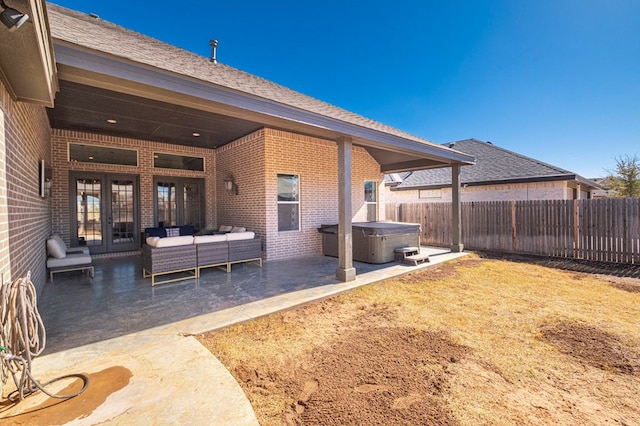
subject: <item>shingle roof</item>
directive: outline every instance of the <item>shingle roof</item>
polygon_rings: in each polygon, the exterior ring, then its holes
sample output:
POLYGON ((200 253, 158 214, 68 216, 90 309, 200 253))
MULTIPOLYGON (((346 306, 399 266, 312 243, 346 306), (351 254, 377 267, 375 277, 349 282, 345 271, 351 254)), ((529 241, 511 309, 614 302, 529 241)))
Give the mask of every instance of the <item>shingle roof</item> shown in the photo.
POLYGON ((410 140, 437 146, 437 144, 394 128, 305 95, 267 80, 220 63, 213 63, 207 58, 89 15, 61 7, 47 2, 47 10, 53 39, 84 47, 153 67, 197 79, 206 83, 220 86, 273 101, 369 129, 375 130, 410 140))
POLYGON ((385 184, 393 185, 401 183, 401 182, 409 176, 410 176, 412 172, 401 172, 403 173, 399 173, 385 174, 384 181, 385 184))
MULTIPOLYGON (((480 184, 503 183, 523 181, 562 180, 577 180, 584 184, 598 188, 598 185, 576 174, 566 170, 540 161, 499 147, 491 143, 473 139, 469 139, 450 143, 444 145, 473 156, 477 159, 475 165, 462 167, 460 175, 462 184, 474 185, 480 184)), ((396 188, 434 187, 451 185, 451 173, 449 169, 431 169, 416 171, 407 176, 396 188)))

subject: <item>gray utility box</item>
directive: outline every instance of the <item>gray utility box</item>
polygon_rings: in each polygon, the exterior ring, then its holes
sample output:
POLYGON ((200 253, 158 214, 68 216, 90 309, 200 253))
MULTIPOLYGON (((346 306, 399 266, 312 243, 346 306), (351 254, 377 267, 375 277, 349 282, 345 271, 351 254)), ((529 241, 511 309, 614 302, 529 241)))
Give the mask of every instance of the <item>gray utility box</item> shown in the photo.
MULTIPOLYGON (((377 264, 395 261, 395 249, 401 247, 420 247, 420 224, 393 222, 360 222, 352 224, 353 260, 368 263, 377 264)), ((322 234, 324 255, 338 257, 338 225, 323 225, 317 230, 322 234)))

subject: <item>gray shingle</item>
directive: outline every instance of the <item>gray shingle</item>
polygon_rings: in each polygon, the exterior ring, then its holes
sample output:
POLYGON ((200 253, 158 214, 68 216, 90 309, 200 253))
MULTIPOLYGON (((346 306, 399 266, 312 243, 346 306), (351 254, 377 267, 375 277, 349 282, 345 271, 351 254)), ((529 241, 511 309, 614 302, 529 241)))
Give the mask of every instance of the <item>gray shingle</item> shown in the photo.
MULTIPOLYGON (((485 142, 474 139, 469 139, 443 145, 475 157, 476 165, 461 167, 461 184, 495 183, 528 180, 567 179, 572 180, 576 179, 588 184, 594 184, 572 172, 496 146, 489 142, 485 142)), ((406 188, 432 186, 444 186, 451 185, 451 171, 447 169, 433 169, 413 172, 397 187, 406 188)))

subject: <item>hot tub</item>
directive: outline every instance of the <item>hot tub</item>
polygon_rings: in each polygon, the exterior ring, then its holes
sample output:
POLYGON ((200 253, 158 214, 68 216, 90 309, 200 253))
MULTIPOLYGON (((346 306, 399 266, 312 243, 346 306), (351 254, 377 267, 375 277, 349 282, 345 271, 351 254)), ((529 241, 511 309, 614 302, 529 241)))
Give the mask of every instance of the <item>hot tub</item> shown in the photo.
MULTIPOLYGON (((368 263, 377 264, 390 262, 395 260, 394 249, 401 247, 420 247, 420 224, 393 222, 361 222, 352 224, 353 260, 368 263)), ((328 256, 338 257, 338 225, 323 225, 317 230, 323 234, 323 253, 328 256)))

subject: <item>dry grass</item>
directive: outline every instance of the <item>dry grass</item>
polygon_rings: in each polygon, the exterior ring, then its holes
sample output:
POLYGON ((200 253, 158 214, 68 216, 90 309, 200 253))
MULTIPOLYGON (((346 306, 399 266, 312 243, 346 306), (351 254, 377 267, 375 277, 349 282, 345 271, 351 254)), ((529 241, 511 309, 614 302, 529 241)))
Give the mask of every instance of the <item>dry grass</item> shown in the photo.
MULTIPOLYGON (((600 424, 605 423, 640 424, 640 410, 635 402, 640 390, 640 293, 619 288, 602 277, 501 260, 485 260, 471 256, 449 264, 436 266, 419 273, 361 288, 329 300, 202 336, 201 340, 234 374, 247 393, 262 424, 299 424, 317 405, 307 404, 296 413, 296 402, 309 377, 329 377, 349 371, 318 372, 318 355, 338 347, 339 338, 354 333, 384 333, 385 329, 405 328, 447 336, 452 344, 466 349, 466 355, 450 362, 433 363, 420 367, 440 374, 444 384, 434 397, 445 406, 447 424, 600 424)), ((363 354, 369 363, 377 354, 363 354)), ((638 283, 626 281, 625 285, 633 287, 638 283)), ((385 342, 384 334, 380 334, 380 343, 385 342)))

